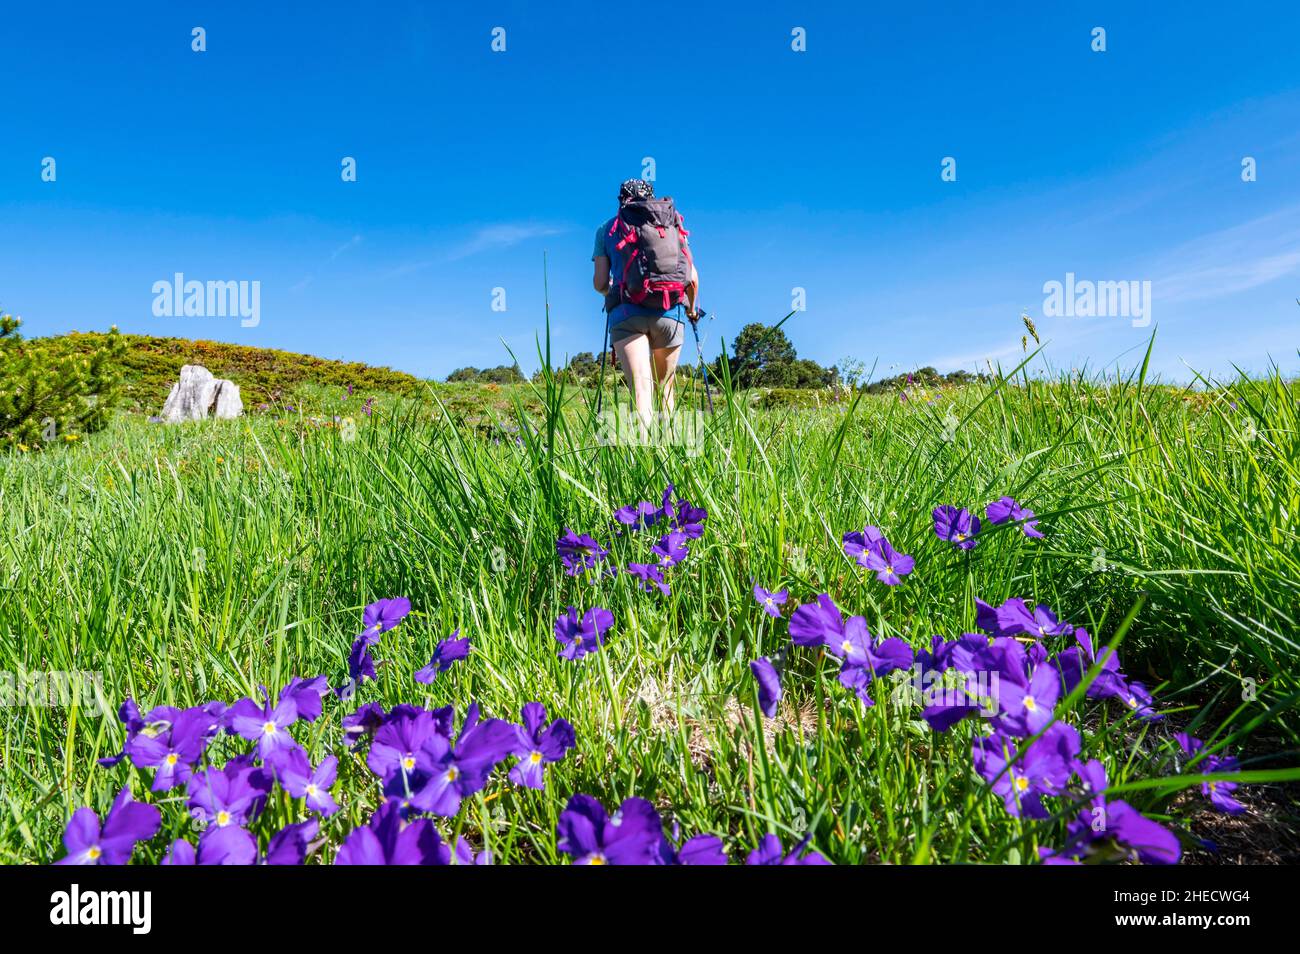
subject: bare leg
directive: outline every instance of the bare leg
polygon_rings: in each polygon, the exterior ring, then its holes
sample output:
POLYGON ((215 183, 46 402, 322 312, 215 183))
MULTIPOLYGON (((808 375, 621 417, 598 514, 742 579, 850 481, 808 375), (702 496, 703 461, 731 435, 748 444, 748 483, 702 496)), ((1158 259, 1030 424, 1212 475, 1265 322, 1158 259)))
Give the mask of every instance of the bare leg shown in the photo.
POLYGON ((675 408, 675 374, 681 346, 672 348, 654 350, 653 355, 655 370, 655 375, 662 388, 663 408, 667 415, 671 416, 675 408))
POLYGON ((635 335, 613 345, 634 395, 637 413, 643 427, 648 430, 652 422, 653 381, 651 366, 651 354, 648 337, 644 335, 635 335))

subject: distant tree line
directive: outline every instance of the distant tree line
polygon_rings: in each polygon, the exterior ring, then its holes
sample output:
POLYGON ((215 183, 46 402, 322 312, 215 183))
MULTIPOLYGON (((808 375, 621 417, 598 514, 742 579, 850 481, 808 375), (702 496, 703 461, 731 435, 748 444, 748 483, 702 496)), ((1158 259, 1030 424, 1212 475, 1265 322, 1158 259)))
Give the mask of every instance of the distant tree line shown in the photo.
MULTIPOLYGON (((912 385, 929 387, 963 384, 987 378, 964 370, 942 374, 929 367, 864 384, 861 380, 864 369, 863 363, 853 358, 843 358, 839 365, 824 367, 812 360, 800 357, 782 328, 751 322, 734 338, 730 355, 720 355, 708 366, 710 374, 720 378, 725 370, 736 388, 818 389, 838 386, 861 387, 869 393, 896 391, 912 385)), ((580 352, 555 370, 557 374, 574 384, 594 385, 600 372, 600 358, 591 352, 580 352)), ((524 377, 516 365, 481 370, 471 367, 458 369, 448 376, 447 382, 512 383, 522 382, 524 377)), ((699 376, 700 369, 684 348, 677 374, 687 378, 699 376)), ((617 373, 607 360, 607 373, 617 373)))
POLYGON ((450 373, 446 379, 447 383, 480 383, 507 384, 520 383, 526 380, 517 364, 510 366, 501 365, 491 368, 481 369, 470 366, 459 368, 450 373))

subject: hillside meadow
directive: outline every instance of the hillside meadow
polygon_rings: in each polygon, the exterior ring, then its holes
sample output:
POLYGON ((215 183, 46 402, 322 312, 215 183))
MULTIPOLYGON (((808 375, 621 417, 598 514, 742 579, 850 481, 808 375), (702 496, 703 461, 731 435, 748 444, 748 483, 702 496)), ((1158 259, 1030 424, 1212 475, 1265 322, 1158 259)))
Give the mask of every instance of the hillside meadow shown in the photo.
POLYGON ((382 380, 290 382, 293 397, 234 421, 163 427, 121 414, 106 431, 54 450, 6 454, 1 465, 0 672, 94 674, 94 689, 58 706, 11 700, 0 714, 0 862, 51 862, 77 849, 60 844, 70 817, 85 805, 104 818, 120 789, 159 808, 159 824, 133 847, 135 864, 183 857, 177 841, 217 855, 220 816, 200 790, 221 773, 258 792, 235 826, 261 859, 277 852, 283 831, 303 834, 297 860, 328 863, 358 857, 360 842, 421 830, 460 858, 526 864, 618 858, 619 825, 599 816, 586 795, 645 836, 637 857, 686 862, 694 835, 734 861, 815 858, 835 863, 1296 860, 1296 618, 1300 605, 1300 437, 1296 386, 1278 377, 1178 389, 1133 376, 1031 378, 1021 371, 953 389, 873 395, 839 392, 797 408, 723 388, 694 445, 629 446, 601 441, 589 392, 544 375, 535 385, 375 388, 382 380), (967 650, 1001 676, 1022 709, 943 722, 905 690, 914 672, 975 672, 954 660, 967 650), (140 743, 178 732, 175 715, 118 718, 126 698, 147 709, 218 704, 182 780, 162 786, 140 743), (314 767, 336 758, 332 811, 293 791, 267 742, 232 713, 276 723, 314 767), (915 563, 889 583, 859 556, 875 536, 915 563), (387 767, 376 751, 419 723, 423 754, 387 767), (981 520, 980 529, 940 535, 934 511, 947 505, 981 520), (989 505, 1007 495, 1034 513, 997 521, 989 505), (1046 609, 1053 623, 1037 634, 1007 620, 1046 609), (524 771, 546 725, 552 729, 536 780, 524 771), (400 812, 405 822, 388 831, 377 813, 400 812), (542 723, 520 709, 533 701, 546 707, 542 723))

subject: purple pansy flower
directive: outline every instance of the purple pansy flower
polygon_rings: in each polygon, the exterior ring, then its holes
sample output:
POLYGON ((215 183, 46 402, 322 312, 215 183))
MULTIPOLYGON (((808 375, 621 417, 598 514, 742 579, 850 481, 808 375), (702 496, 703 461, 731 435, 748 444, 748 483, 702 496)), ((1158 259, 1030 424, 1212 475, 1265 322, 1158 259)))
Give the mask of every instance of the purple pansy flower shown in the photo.
POLYGON ((555 547, 567 575, 576 576, 587 570, 593 569, 608 556, 608 551, 590 536, 585 534, 580 535, 566 527, 562 535, 557 539, 555 547))
POLYGON ((753 597, 768 615, 774 618, 780 618, 781 614, 779 607, 785 604, 788 599, 788 590, 784 589, 776 592, 769 591, 756 583, 753 588, 753 597))
POLYGON ((158 831, 162 819, 157 807, 131 800, 130 789, 125 787, 119 791, 101 826, 98 815, 88 807, 79 808, 73 814, 64 832, 63 841, 67 854, 55 864, 61 865, 124 865, 128 863, 137 842, 148 840, 158 831))
POLYGON ((932 511, 935 533, 940 539, 953 543, 958 549, 969 550, 976 545, 976 538, 980 529, 980 520, 972 515, 967 509, 943 504, 932 511))
POLYGON ((328 817, 339 809, 329 790, 337 778, 337 756, 329 755, 314 770, 304 750, 296 748, 283 755, 274 767, 275 774, 282 787, 293 797, 304 799, 307 807, 328 817))
POLYGON ((1022 530, 1026 536, 1042 539, 1044 535, 1037 529, 1037 522, 1034 511, 1023 507, 1013 498, 1009 496, 1004 496, 986 506, 986 515, 991 524, 1000 524, 1006 522, 1022 522, 1022 530))
POLYGON ((661 841, 658 852, 658 863, 662 865, 707 866, 725 866, 728 861, 721 839, 711 834, 701 834, 693 836, 678 847, 673 846, 679 835, 675 823, 672 842, 665 833, 661 841))
POLYGON ((401 799, 389 798, 373 815, 367 825, 356 828, 347 837, 338 852, 335 861, 335 865, 444 865, 450 863, 450 852, 429 819, 421 818, 408 824, 404 822, 401 799))
POLYGON ((670 586, 666 581, 660 568, 657 564, 648 564, 628 563, 625 571, 630 575, 641 581, 638 585, 640 589, 647 592, 653 589, 657 589, 664 595, 670 595, 670 586))
MULTIPOLYGON (((1243 814, 1247 808, 1230 794, 1238 788, 1238 783, 1224 780, 1202 782, 1201 792, 1217 810, 1231 815, 1243 814)), ((1237 758, 1232 756, 1208 755, 1198 768, 1205 774, 1237 772, 1240 768, 1237 758)), ((1175 733, 1175 738, 1185 754, 1195 755, 1204 749, 1204 742, 1185 733, 1175 733)))
POLYGON ((570 798, 557 823, 557 846, 559 851, 571 855, 574 864, 597 865, 650 865, 656 862, 663 835, 661 819, 652 804, 635 796, 626 799, 611 819, 597 798, 578 793, 570 798))
POLYGON ((135 733, 127 742, 124 750, 137 767, 151 767, 156 770, 151 788, 154 792, 166 791, 189 780, 194 764, 199 761, 210 739, 221 730, 221 718, 212 714, 204 707, 195 707, 179 712, 170 724, 156 732, 146 728, 135 733))
POLYGON ((576 607, 568 606, 565 614, 557 618, 554 625, 555 638, 563 645, 559 655, 565 659, 578 660, 604 643, 605 634, 614 622, 612 612, 599 607, 590 608, 580 619, 576 607))
POLYGON ((344 716, 342 720, 345 741, 349 748, 354 748, 364 738, 372 735, 385 723, 385 713, 381 704, 377 702, 371 702, 362 705, 354 712, 344 716))
POLYGON ((1088 805, 1080 809, 1077 818, 1067 826, 1067 836, 1064 846, 1056 852, 1044 847, 1039 849, 1043 862, 1049 864, 1077 864, 1083 858, 1094 855, 1111 860, 1136 860, 1149 864, 1176 864, 1181 854, 1181 847, 1176 836, 1159 824, 1147 818, 1122 799, 1108 802, 1102 794, 1107 786, 1105 770, 1099 761, 1093 760, 1085 764, 1074 762, 1088 805))
POLYGON ((445 734, 436 733, 426 738, 422 746, 421 770, 426 774, 423 783, 410 799, 411 807, 450 818, 456 814, 463 798, 473 794, 483 788, 492 769, 510 754, 516 742, 516 726, 499 719, 479 720, 477 704, 470 704, 461 732, 454 744, 445 734))
POLYGON ((379 634, 395 628, 410 612, 411 608, 410 600, 402 596, 379 600, 366 606, 363 612, 363 631, 373 645, 379 634))
POLYGON ((232 732, 246 739, 257 743, 257 752, 263 760, 273 759, 278 752, 294 748, 297 744, 287 730, 299 719, 297 705, 293 696, 284 696, 273 706, 266 695, 261 706, 249 698, 242 699, 233 704, 227 714, 228 725, 232 732))
POLYGON ((568 750, 574 747, 576 743, 573 727, 565 719, 557 719, 547 725, 547 711, 540 702, 528 702, 521 710, 522 725, 515 726, 516 743, 512 753, 520 760, 510 769, 509 779, 517 784, 536 789, 544 789, 544 765, 562 760, 568 750))
POLYGON ((264 860, 264 864, 278 866, 301 865, 305 862, 311 841, 316 838, 319 831, 319 824, 314 818, 302 822, 289 824, 270 838, 264 860))
POLYGON ((1006 811, 1013 816, 1041 819, 1049 816, 1041 801, 1041 796, 1062 794, 1072 773, 1072 766, 1082 743, 1076 729, 1066 723, 1055 722, 1042 736, 1032 743, 1019 759, 1014 758, 1020 743, 1018 739, 996 732, 991 736, 974 738, 972 749, 975 768, 992 786, 992 791, 1003 798, 1006 811))
POLYGON ((651 553, 656 556, 658 565, 662 568, 672 567, 684 560, 689 553, 689 549, 686 543, 687 538, 685 534, 680 531, 673 531, 661 538, 651 549, 651 553))
POLYGON ((823 593, 818 595, 816 604, 802 604, 794 610, 789 625, 789 631, 793 641, 797 645, 808 647, 829 645, 832 641, 839 642, 844 632, 845 624, 843 615, 828 594, 823 593))
POLYGON ((854 559, 857 564, 875 572, 879 581, 891 586, 902 584, 902 577, 913 571, 916 561, 910 556, 896 551, 885 537, 878 527, 867 525, 862 532, 850 532, 843 535, 843 547, 845 554, 854 559))
POLYGON ((424 684, 432 684, 438 674, 446 672, 456 660, 467 658, 470 650, 469 637, 457 638, 459 631, 458 628, 446 639, 438 643, 428 664, 416 672, 414 677, 416 682, 424 684))
POLYGON ((785 865, 829 865, 830 863, 825 857, 815 851, 804 852, 811 840, 811 836, 805 836, 788 855, 784 853, 779 836, 769 833, 762 840, 757 848, 750 852, 746 859, 746 865, 764 866, 785 865))
POLYGON ((775 716, 782 691, 778 672, 769 659, 763 657, 750 662, 750 668, 757 684, 758 701, 760 709, 766 716, 771 717, 775 716))

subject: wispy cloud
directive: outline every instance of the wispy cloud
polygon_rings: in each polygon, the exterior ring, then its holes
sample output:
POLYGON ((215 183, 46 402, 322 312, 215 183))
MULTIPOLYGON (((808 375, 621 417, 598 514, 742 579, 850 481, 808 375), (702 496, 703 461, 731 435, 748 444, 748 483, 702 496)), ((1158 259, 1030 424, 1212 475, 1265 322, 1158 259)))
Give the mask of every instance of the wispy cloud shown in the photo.
POLYGON ((453 247, 443 249, 434 254, 398 265, 384 272, 382 277, 390 279, 421 271, 439 264, 460 260, 486 252, 503 250, 530 240, 561 234, 567 230, 566 226, 554 224, 529 222, 507 222, 483 226, 471 233, 468 238, 453 247))
POLYGON ((346 252, 360 245, 363 240, 361 235, 357 234, 352 236, 349 240, 336 248, 330 256, 329 260, 333 261, 346 252))
POLYGON ((561 227, 542 223, 502 223, 481 228, 466 241, 448 255, 448 260, 456 260, 486 251, 507 248, 529 240, 558 234, 565 230, 561 227))
POLYGON ((1249 290, 1300 271, 1300 206, 1294 206, 1241 224, 1202 236, 1170 251, 1161 257, 1154 286, 1155 297, 1161 302, 1178 303, 1217 298, 1249 290))

